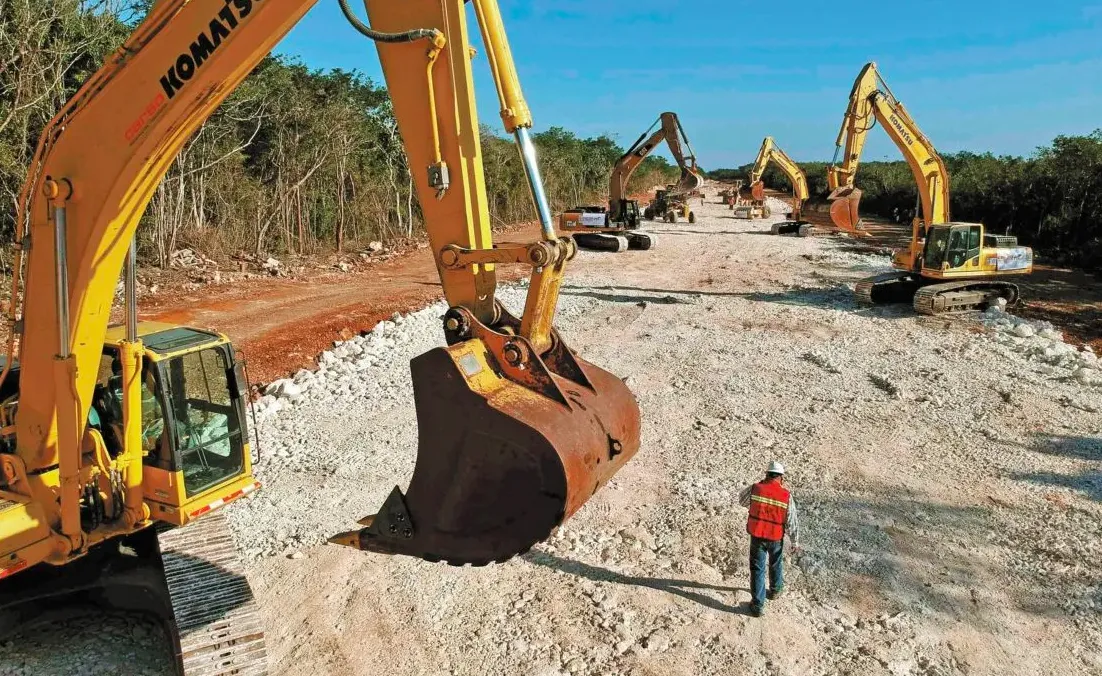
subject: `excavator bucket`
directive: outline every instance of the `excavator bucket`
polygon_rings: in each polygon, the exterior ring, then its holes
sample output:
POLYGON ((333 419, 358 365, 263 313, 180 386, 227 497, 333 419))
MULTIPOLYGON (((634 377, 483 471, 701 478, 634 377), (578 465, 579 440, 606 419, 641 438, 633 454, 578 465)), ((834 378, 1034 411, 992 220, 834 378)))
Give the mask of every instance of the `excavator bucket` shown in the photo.
POLYGON ((531 357, 520 370, 498 361, 482 339, 471 339, 431 351, 411 361, 419 437, 415 471, 405 494, 395 487, 378 513, 361 521, 362 529, 336 536, 331 541, 371 552, 407 555, 456 565, 497 563, 528 550, 574 513, 635 454, 639 446, 639 410, 633 395, 619 378, 576 357, 557 337, 553 349, 542 357, 531 357))
POLYGON ((854 186, 841 186, 832 192, 827 198, 831 203, 830 212, 831 219, 836 227, 847 232, 854 233, 858 231, 860 222, 859 207, 862 191, 854 186))
POLYGON ((759 201, 763 201, 765 198, 765 192, 764 183, 761 181, 757 181, 751 185, 751 194, 754 200, 759 201))

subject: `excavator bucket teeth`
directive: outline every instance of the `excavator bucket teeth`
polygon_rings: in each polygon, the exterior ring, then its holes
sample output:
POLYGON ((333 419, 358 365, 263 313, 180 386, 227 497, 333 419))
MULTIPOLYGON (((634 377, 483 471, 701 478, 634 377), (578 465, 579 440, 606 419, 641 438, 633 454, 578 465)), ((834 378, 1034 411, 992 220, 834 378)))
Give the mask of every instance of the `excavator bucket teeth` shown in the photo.
POLYGON ((757 181, 751 185, 751 194, 754 200, 761 201, 765 199, 765 190, 764 185, 762 181, 757 181))
POLYGON ((862 191, 852 186, 843 186, 832 192, 828 199, 831 200, 830 211, 831 219, 835 226, 842 230, 849 232, 857 232, 860 221, 859 208, 862 191))
POLYGON ((435 349, 411 361, 420 442, 415 469, 406 494, 395 487, 377 515, 363 520, 367 527, 334 537, 331 541, 371 552, 406 555, 458 565, 500 562, 526 551, 574 513, 634 455, 639 446, 639 409, 631 393, 619 378, 573 356, 564 346, 552 357, 531 366, 545 369, 553 382, 543 393, 504 377, 481 340, 469 340, 449 347, 435 349), (547 396, 549 392, 561 392, 562 398, 547 396))

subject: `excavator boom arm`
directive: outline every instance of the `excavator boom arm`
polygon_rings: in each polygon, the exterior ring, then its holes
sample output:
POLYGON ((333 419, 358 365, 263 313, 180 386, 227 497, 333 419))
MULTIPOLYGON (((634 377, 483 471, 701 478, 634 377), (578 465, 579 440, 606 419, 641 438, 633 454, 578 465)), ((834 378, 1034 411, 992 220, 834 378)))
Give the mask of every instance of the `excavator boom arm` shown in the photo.
MULTIPOLYGON (((18 441, 32 470, 56 464, 53 416, 60 393, 48 385, 59 339, 53 214, 57 205, 65 207, 67 225, 65 248, 68 266, 69 350, 75 357, 77 420, 86 418, 114 288, 130 241, 155 188, 187 139, 313 4, 316 0, 170 0, 158 3, 126 43, 53 120, 42 139, 35 160, 36 170, 24 188, 21 213, 33 244, 27 258, 27 284, 21 359, 23 380, 40 384, 21 392, 18 441), (59 185, 61 194, 51 200, 44 193, 48 185, 59 185), (87 159, 94 148, 96 161, 87 159)), ((474 107, 469 53, 464 49, 444 49, 439 58, 448 62, 427 72, 426 41, 379 44, 380 55, 434 248, 450 244, 469 249, 493 248, 474 107), (449 199, 438 199, 425 174, 439 151, 450 170, 449 199), (428 109, 430 76, 435 96, 435 119, 428 109), (435 149, 431 132, 435 126, 442 143, 435 149)), ((368 2, 372 22, 383 31, 438 27, 452 46, 469 44, 462 2, 385 2, 368 2)), ((451 305, 469 307, 484 321, 494 316, 495 267, 491 264, 456 268, 439 266, 446 297, 451 305)), ((523 115, 513 125, 531 125, 523 115)))
MULTIPOLYGON (((575 253, 571 240, 555 236, 528 128, 531 124, 495 0, 472 0, 500 100, 504 127, 515 135, 544 236, 536 243, 496 247, 492 241, 473 84, 468 16, 464 0, 365 0, 371 26, 355 20, 346 0, 338 0, 355 27, 376 43, 450 312, 444 326, 448 345, 412 361, 420 434, 418 464, 407 497, 395 491, 371 533, 361 533, 354 544, 360 548, 462 562, 500 561, 528 548, 579 507, 638 450, 638 409, 622 381, 575 356, 551 327, 565 264, 575 253), (496 301, 496 263, 521 262, 533 269, 523 316, 516 320, 496 301), (378 530, 399 512, 407 519, 402 528, 378 530)), ((316 0, 160 0, 128 40, 51 122, 43 135, 21 196, 18 222, 29 234, 15 449, 31 497, 50 508, 49 526, 60 533, 57 557, 81 552, 85 542, 79 517, 81 450, 117 280, 141 217, 156 188, 186 141, 316 0)), ((140 468, 140 447, 124 451, 140 468)))

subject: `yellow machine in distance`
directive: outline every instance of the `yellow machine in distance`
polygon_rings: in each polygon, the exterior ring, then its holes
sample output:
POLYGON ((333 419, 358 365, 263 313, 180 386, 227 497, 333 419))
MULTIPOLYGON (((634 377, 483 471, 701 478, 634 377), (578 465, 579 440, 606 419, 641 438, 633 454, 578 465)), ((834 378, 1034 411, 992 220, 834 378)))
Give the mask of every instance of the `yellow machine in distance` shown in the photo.
POLYGON ((579 246, 590 249, 621 252, 629 248, 643 250, 652 249, 657 239, 653 234, 639 230, 642 219, 653 220, 658 213, 668 222, 674 222, 679 216, 695 223, 695 215, 688 206, 689 196, 699 196, 703 180, 697 169, 695 155, 677 115, 671 112, 664 112, 617 161, 610 176, 608 207, 598 206, 575 207, 566 211, 560 216, 559 230, 571 234, 579 246), (628 184, 633 173, 662 141, 666 142, 681 172, 679 183, 657 192, 654 202, 641 213, 637 201, 628 197, 628 184))
POLYGON ((788 179, 793 189, 791 204, 790 220, 773 224, 772 234, 795 234, 799 236, 807 236, 813 233, 813 226, 801 218, 803 206, 809 196, 806 174, 775 142, 771 135, 764 138, 749 176, 751 199, 747 205, 731 205, 738 216, 741 208, 744 218, 765 217, 771 216, 770 210, 766 203, 765 187, 762 178, 770 163, 776 164, 788 179))
POLYGON ((949 176, 942 158, 880 76, 875 63, 868 63, 855 81, 836 144, 835 158, 828 170, 828 186, 831 190, 831 218, 839 229, 854 232, 860 224, 858 209, 861 192, 853 184, 868 133, 878 122, 902 153, 916 180, 922 215, 914 217, 909 248, 895 252, 892 265, 897 271, 862 280, 855 289, 860 301, 868 303, 910 302, 919 313, 932 314, 982 309, 1001 299, 1012 305, 1021 297, 1017 285, 999 278, 1029 274, 1034 264, 1031 248, 1018 246, 1016 237, 987 233, 983 224, 951 222, 949 176))
MULTIPOLYGON (((216 608, 209 587, 200 596, 184 573, 208 570, 212 554, 221 568, 234 560, 230 538, 202 529, 220 518, 210 513, 256 488, 249 457, 245 376, 225 336, 190 328, 137 323, 133 238, 144 210, 168 167, 191 135, 312 5, 314 0, 161 0, 123 45, 57 114, 42 135, 19 201, 12 295, 11 340, 1 381, 4 421, 0 436, 0 579, 0 629, 7 610, 23 618, 29 591, 35 603, 50 605, 77 586, 105 588, 125 549, 165 565, 169 613, 216 608), (117 281, 126 263, 126 328, 107 329, 117 281), (69 584, 77 567, 91 577, 69 584)), ((639 448, 639 407, 621 380, 578 357, 553 328, 553 320, 565 267, 576 252, 572 241, 555 233, 530 135, 531 122, 495 0, 366 0, 370 27, 339 4, 358 31, 375 41, 449 308, 442 327, 447 344, 411 361, 419 430, 418 464, 405 494, 395 487, 378 513, 333 540, 361 550, 480 565, 523 553, 580 508, 639 448), (540 238, 532 243, 493 244, 473 87, 468 7, 482 35, 505 127, 516 140, 540 225, 540 238), (496 300, 496 265, 520 262, 533 270, 524 312, 515 318, 496 300)), ((183 670, 262 671, 263 647, 251 618, 248 637, 189 626, 183 670)), ((234 608, 254 607, 247 586, 232 580, 224 591, 234 608)))

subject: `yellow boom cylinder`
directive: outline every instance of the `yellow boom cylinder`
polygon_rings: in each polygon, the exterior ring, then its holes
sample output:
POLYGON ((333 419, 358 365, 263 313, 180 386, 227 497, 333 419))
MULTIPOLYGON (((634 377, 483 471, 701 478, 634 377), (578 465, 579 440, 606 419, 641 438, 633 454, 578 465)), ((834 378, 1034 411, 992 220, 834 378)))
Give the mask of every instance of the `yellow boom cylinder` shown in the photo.
POLYGON ((501 116, 507 132, 511 134, 521 127, 530 128, 534 122, 523 94, 498 5, 495 1, 474 0, 474 5, 486 48, 488 52, 487 56, 496 86, 501 108, 501 116))
POLYGON ((148 509, 144 506, 142 485, 143 475, 142 414, 141 403, 141 381, 143 345, 140 341, 123 341, 120 346, 123 392, 123 452, 117 460, 123 472, 125 492, 125 514, 128 525, 132 526, 148 519, 148 509))

